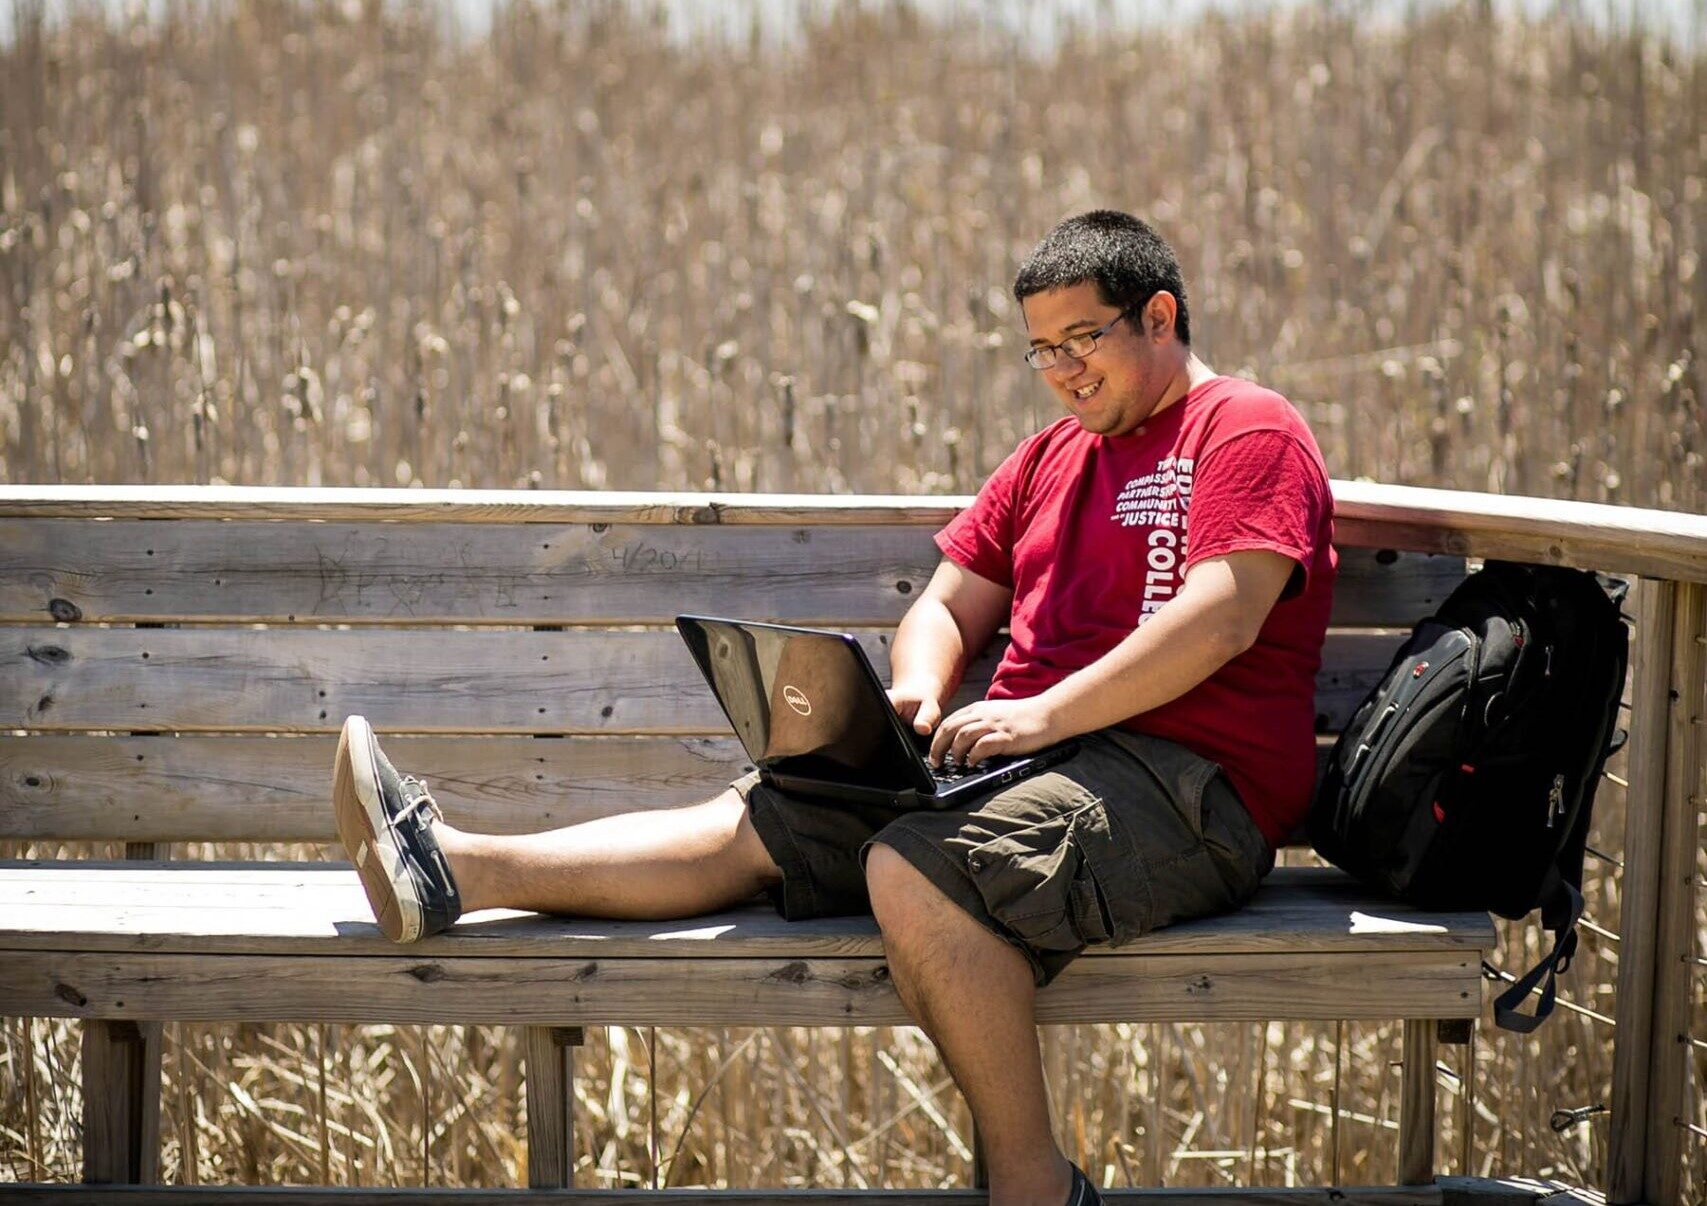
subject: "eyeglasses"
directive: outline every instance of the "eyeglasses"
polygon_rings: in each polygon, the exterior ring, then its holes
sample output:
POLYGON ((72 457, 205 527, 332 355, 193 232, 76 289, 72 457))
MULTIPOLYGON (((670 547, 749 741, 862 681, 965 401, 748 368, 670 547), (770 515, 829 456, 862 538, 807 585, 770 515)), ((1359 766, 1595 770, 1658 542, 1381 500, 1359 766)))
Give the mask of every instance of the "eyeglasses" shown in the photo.
POLYGON ((1129 317, 1130 311, 1122 311, 1100 328, 1071 335, 1057 344, 1046 344, 1031 347, 1025 354, 1025 361, 1035 370, 1046 370, 1055 364, 1062 353, 1074 359, 1084 359, 1094 351, 1100 339, 1124 318, 1129 317))

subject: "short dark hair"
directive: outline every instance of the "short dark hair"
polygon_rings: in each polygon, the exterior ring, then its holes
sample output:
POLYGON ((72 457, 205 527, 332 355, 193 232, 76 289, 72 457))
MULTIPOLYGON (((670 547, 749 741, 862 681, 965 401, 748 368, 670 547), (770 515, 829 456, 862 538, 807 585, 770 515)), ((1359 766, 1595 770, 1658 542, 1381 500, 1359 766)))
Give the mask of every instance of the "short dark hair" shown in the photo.
POLYGON ((1189 317, 1183 276, 1173 249, 1150 225, 1132 215, 1112 210, 1097 210, 1066 219, 1049 232, 1021 265, 1012 287, 1017 302, 1035 294, 1094 281, 1103 300, 1125 313, 1134 310, 1160 289, 1168 291, 1177 301, 1175 331, 1182 344, 1190 345, 1189 317))

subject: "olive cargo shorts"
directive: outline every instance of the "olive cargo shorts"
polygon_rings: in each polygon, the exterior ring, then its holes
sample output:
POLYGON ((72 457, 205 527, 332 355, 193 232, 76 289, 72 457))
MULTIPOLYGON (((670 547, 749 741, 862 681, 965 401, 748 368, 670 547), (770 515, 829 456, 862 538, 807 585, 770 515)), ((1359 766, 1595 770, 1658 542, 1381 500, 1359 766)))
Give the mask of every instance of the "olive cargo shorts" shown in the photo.
POLYGON ((1049 770, 951 809, 906 812, 821 799, 764 785, 755 771, 736 782, 757 833, 784 878, 771 896, 787 920, 870 912, 862 863, 872 842, 895 849, 961 908, 1026 955, 1039 985, 1049 983, 1086 945, 1128 942, 1158 927, 1235 908, 1250 897, 1273 864, 1273 853, 1219 765, 1165 740, 1117 728, 1081 736, 1079 751, 1049 770))

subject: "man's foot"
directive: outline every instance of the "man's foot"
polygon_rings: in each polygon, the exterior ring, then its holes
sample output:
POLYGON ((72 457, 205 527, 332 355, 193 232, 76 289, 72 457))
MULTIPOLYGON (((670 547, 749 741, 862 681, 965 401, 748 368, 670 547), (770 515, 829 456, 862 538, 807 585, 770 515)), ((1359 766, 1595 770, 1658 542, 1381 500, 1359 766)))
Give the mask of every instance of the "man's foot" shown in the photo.
POLYGON ((1071 1165, 1073 1178, 1066 1202, 1066 1206, 1102 1206, 1104 1200, 1089 1178, 1077 1165, 1071 1165))
POLYGON ((381 930, 393 942, 407 943, 439 933, 453 924, 461 914, 461 898, 431 825, 443 816, 422 779, 398 774, 379 747, 369 723, 357 714, 344 721, 334 765, 334 799, 337 828, 347 852, 355 865, 381 930))

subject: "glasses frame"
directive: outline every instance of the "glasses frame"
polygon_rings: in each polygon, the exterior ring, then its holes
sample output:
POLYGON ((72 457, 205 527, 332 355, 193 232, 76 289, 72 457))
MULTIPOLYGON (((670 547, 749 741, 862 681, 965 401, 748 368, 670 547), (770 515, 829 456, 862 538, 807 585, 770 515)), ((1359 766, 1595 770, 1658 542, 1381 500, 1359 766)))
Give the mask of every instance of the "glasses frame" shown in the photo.
POLYGON ((1139 307, 1123 310, 1102 326, 1091 331, 1079 332, 1069 336, 1058 343, 1032 346, 1024 352, 1024 358, 1029 367, 1037 371, 1044 371, 1054 366, 1063 354, 1075 360, 1085 360, 1095 351, 1101 338, 1122 320, 1130 317, 1135 310, 1141 308, 1141 302, 1139 307), (1068 347, 1072 344, 1079 344, 1083 350, 1075 352, 1068 347), (1042 364, 1038 362, 1037 357, 1044 357, 1042 364))

